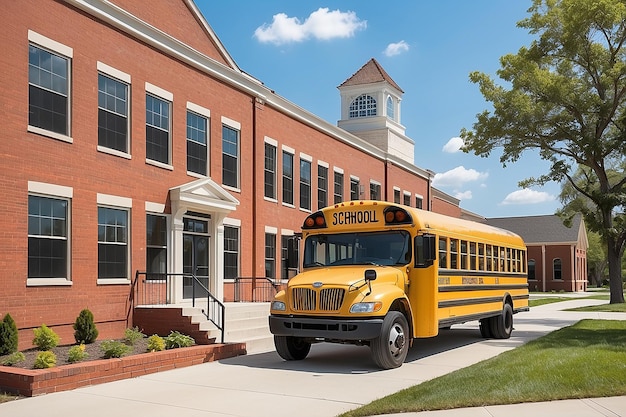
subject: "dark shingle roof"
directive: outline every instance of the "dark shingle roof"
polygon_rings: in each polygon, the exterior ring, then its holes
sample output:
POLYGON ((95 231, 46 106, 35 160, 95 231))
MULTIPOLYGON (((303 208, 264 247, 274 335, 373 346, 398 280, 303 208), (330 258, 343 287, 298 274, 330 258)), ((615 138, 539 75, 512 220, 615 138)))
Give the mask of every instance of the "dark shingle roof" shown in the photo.
POLYGON ((576 215, 573 220, 570 228, 566 227, 558 216, 554 215, 546 215, 542 216, 511 217, 497 218, 486 218, 487 224, 509 230, 521 236, 527 244, 540 243, 572 243, 578 241, 582 218, 582 215, 576 215))
POLYGON ((356 85, 369 84, 385 81, 404 94, 404 92, 386 72, 378 62, 373 58, 362 67, 355 73, 340 85, 339 87, 356 85))

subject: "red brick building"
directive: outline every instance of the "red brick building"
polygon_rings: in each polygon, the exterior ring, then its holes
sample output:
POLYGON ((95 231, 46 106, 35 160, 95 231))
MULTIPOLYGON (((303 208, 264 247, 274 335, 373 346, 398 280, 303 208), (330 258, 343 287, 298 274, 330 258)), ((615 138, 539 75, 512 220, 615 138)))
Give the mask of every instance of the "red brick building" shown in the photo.
POLYGON ((566 227, 558 216, 554 215, 538 216, 494 218, 485 219, 488 224, 510 230, 520 235, 524 240, 527 246, 529 291, 556 291, 575 292, 587 290, 588 281, 586 252, 588 248, 587 234, 584 220, 581 215, 575 216, 571 227, 566 227))
MULTIPOLYGON (((139 2, 131 0, 94 1, 76 0, 29 0, 4 2, 0 32, 1 111, 4 119, 0 149, 2 205, 0 209, 0 272, 1 283, 0 314, 11 313, 20 330, 20 347, 29 347, 33 329, 44 323, 59 333, 64 343, 72 343, 72 324, 82 308, 89 308, 94 314, 102 338, 119 337, 132 322, 132 285, 136 270, 157 273, 193 273, 202 278, 216 299, 229 301, 227 285, 235 277, 287 278, 288 272, 281 259, 289 238, 299 231, 304 216, 327 204, 354 199, 380 199, 400 202, 452 215, 460 216, 459 201, 431 187, 432 173, 413 165, 413 141, 405 136, 400 117, 401 89, 374 59, 367 63, 341 86, 342 120, 336 127, 277 95, 237 66, 192 0, 139 2)), ((188 301, 192 287, 178 279, 167 291, 170 303, 188 301)))

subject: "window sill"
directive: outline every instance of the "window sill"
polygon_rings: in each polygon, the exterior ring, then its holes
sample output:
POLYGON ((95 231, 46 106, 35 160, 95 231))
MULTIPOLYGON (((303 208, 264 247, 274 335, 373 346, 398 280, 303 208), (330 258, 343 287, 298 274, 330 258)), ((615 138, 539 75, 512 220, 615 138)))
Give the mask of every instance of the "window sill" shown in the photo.
POLYGON ((166 169, 172 171, 174 170, 174 167, 172 165, 166 164, 161 162, 148 159, 146 159, 146 164, 152 165, 161 168, 166 169))
POLYGON ((98 279, 97 281, 97 285, 127 285, 131 283, 131 280, 129 279, 117 278, 119 279, 113 278, 108 278, 106 279, 98 279))
POLYGON ((28 278, 26 284, 27 287, 44 286, 71 286, 73 285, 72 281, 64 278, 28 278))
POLYGON ((272 198, 270 197, 264 196, 264 200, 268 202, 274 203, 278 203, 278 200, 276 198, 272 198))
POLYGON ((127 153, 113 149, 98 145, 97 147, 97 151, 115 156, 121 157, 127 159, 132 159, 131 155, 127 153))
POLYGON ((69 143, 73 143, 73 139, 72 137, 61 134, 51 131, 33 126, 28 125, 27 131, 33 133, 58 140, 69 143))
POLYGON ((241 193, 241 189, 236 187, 231 186, 223 184, 222 185, 224 189, 232 191, 232 192, 241 193))

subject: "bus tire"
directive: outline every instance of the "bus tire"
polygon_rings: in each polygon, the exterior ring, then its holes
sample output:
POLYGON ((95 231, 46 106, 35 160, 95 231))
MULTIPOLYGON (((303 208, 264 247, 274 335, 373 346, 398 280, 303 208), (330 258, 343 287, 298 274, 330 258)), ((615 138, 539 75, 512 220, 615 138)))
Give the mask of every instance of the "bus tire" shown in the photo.
POLYGON ((513 311, 511 305, 505 302, 501 315, 491 318, 491 331, 494 338, 499 339, 509 339, 513 328, 513 311))
POLYGON ((482 319, 479 321, 479 325, 481 336, 484 338, 492 338, 493 336, 492 332, 491 331, 491 326, 492 318, 488 318, 486 319, 482 319))
POLYGON ((310 351, 311 343, 302 338, 290 336, 274 336, 274 342, 277 353, 284 359, 288 361, 305 359, 310 351))
POLYGON ((380 336, 370 342, 370 346, 373 360, 381 369, 389 369, 396 368, 402 365, 407 355, 409 346, 409 332, 408 323, 405 316, 401 313, 397 311, 389 311, 385 317, 382 324, 380 336))

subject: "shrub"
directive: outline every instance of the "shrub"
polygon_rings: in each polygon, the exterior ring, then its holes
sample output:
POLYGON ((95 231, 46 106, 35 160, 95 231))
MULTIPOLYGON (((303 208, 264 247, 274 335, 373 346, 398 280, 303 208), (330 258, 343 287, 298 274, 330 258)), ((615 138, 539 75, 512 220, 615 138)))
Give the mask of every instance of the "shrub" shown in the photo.
POLYGON ((41 351, 37 356, 34 363, 34 369, 44 369, 54 367, 56 364, 56 356, 53 352, 49 351, 41 351))
POLYGON ((18 363, 25 361, 25 355, 21 352, 14 352, 7 357, 2 361, 2 365, 7 366, 12 366, 18 363))
POLYGON ((0 324, 0 355, 4 355, 13 353, 17 351, 18 347, 18 330, 14 320, 12 318, 8 312, 0 324))
POLYGON ((33 345, 37 346, 38 350, 47 351, 57 346, 59 342, 59 337, 54 331, 50 329, 43 323, 42 326, 34 330, 34 334, 33 345))
POLYGON ((76 343, 80 344, 83 343, 88 344, 92 343, 96 340, 99 333, 94 322, 94 317, 91 311, 87 309, 83 309, 79 314, 72 328, 75 330, 74 336, 76 343))
POLYGON ((87 358, 89 355, 85 350, 85 345, 83 344, 79 344, 81 345, 76 345, 71 347, 68 352, 68 362, 72 363, 79 362, 87 358))
POLYGON ((119 341, 111 340, 107 340, 102 343, 101 348, 104 353, 104 358, 119 358, 130 352, 131 348, 126 344, 119 341))
POLYGON ((124 339, 126 343, 127 344, 132 346, 133 345, 139 340, 145 337, 146 335, 141 332, 138 327, 133 327, 135 328, 129 328, 125 329, 125 335, 124 339))
POLYGON ((161 351, 165 349, 165 340, 161 337, 155 334, 148 338, 147 349, 150 353, 151 352, 161 351))
POLYGON ((188 347, 194 345, 195 341, 191 336, 184 335, 177 331, 171 331, 169 335, 164 338, 165 344, 166 349, 172 349, 184 347, 188 347))

